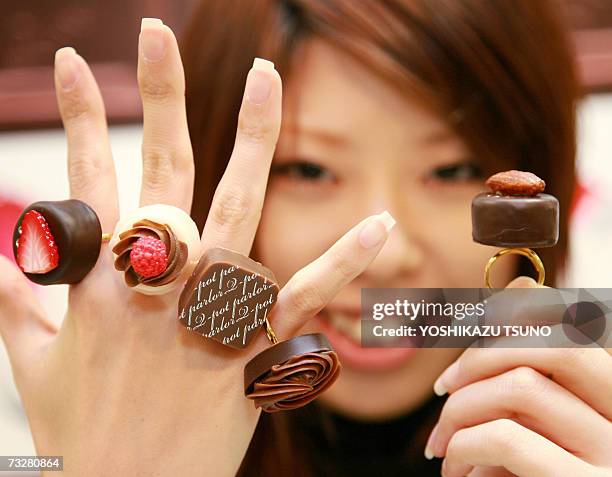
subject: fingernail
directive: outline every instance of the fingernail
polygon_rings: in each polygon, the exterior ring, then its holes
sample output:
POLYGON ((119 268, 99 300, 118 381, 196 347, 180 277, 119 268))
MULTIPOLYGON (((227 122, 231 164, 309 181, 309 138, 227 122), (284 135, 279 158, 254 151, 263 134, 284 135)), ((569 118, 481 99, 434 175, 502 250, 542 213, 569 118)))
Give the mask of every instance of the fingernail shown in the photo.
POLYGON ((74 48, 70 47, 63 47, 56 51, 55 56, 55 69, 59 83, 63 91, 67 92, 73 89, 80 76, 80 71, 76 59, 76 52, 74 48))
POLYGON ((270 73, 274 71, 274 63, 260 58, 255 58, 253 64, 252 68, 248 75, 245 91, 247 99, 251 103, 259 105, 266 102, 270 95, 272 87, 272 77, 270 73))
POLYGON ((166 48, 165 41, 165 32, 163 28, 163 23, 160 19, 154 18, 142 18, 141 23, 140 43, 143 56, 147 61, 156 62, 162 59, 165 53, 166 48))
POLYGON ((433 429, 427 441, 427 442, 424 453, 425 458, 429 460, 433 459, 435 456, 432 449, 435 436, 437 432, 438 426, 438 424, 436 424, 433 429))
POLYGON ((445 395, 448 391, 447 385, 444 383, 448 383, 448 380, 451 379, 458 369, 458 361, 456 360, 449 366, 442 373, 436 380, 433 387, 434 393, 439 396, 445 395))
POLYGON ((359 234, 359 243, 365 248, 371 248, 378 245, 387 237, 389 232, 396 222, 395 220, 388 211, 385 211, 375 216, 365 224, 359 234))
POLYGON ((447 393, 447 389, 439 377, 435 382, 433 387, 434 393, 438 396, 443 396, 447 393))

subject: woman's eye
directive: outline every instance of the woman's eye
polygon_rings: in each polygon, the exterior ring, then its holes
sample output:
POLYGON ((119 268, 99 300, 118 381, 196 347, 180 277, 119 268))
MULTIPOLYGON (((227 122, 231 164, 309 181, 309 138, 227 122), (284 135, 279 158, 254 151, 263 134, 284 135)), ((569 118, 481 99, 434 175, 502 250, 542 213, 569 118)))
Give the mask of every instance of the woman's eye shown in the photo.
POLYGON ((273 164, 271 170, 271 174, 282 175, 293 179, 311 181, 315 181, 328 180, 332 179, 332 174, 323 167, 308 161, 291 161, 278 164, 273 164))
POLYGON ((479 179, 483 177, 483 172, 479 165, 472 162, 464 162, 462 163, 451 164, 437 167, 430 173, 429 179, 452 182, 450 181, 460 181, 464 182, 479 179))

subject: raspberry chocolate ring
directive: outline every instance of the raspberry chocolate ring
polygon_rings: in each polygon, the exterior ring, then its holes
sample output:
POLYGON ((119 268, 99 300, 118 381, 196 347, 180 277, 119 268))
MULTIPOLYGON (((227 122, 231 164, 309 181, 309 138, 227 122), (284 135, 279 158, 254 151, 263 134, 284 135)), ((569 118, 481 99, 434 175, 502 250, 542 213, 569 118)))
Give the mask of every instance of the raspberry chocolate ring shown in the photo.
POLYGON ((228 249, 217 247, 208 250, 202 257, 185 287, 179 300, 178 319, 188 329, 206 338, 238 350, 247 347, 263 327, 272 346, 253 357, 244 368, 245 397, 253 400, 256 407, 268 412, 273 412, 301 407, 314 399, 337 379, 340 368, 338 357, 323 334, 313 334, 298 336, 285 341, 278 341, 268 319, 276 303, 279 287, 272 271, 247 256, 228 249))
POLYGON ((64 284, 74 284, 82 280, 96 264, 99 255, 102 241, 106 238, 102 235, 100 222, 94 210, 87 204, 79 200, 72 199, 61 201, 44 201, 36 202, 24 209, 15 226, 13 236, 13 253, 17 263, 28 279, 41 285, 64 284))
POLYGON ((492 266, 499 257, 508 254, 519 254, 528 258, 537 270, 539 284, 544 284, 545 272, 541 259, 531 248, 551 247, 557 243, 559 234, 559 202, 554 196, 543 193, 545 184, 543 180, 529 172, 512 170, 493 175, 485 183, 492 191, 479 194, 472 200, 472 233, 474 241, 487 245, 502 247, 502 249, 490 259, 485 268, 485 285, 491 289, 490 274, 492 266))
POLYGON ((114 265, 116 270, 123 272, 125 284, 135 291, 149 295, 156 295, 168 293, 184 283, 191 273, 200 256, 200 239, 197 227, 189 215, 179 208, 162 204, 156 204, 136 209, 118 222, 111 238, 110 245, 115 258, 114 265))

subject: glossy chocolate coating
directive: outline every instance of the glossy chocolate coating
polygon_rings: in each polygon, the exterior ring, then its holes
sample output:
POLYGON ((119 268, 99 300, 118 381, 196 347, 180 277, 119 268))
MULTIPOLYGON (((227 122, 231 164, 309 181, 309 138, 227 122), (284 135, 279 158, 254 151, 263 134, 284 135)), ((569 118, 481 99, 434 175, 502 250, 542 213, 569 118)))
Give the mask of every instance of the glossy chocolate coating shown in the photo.
POLYGON ((262 377, 271 369, 273 365, 281 364, 293 357, 309 353, 316 353, 333 350, 325 335, 318 333, 313 333, 298 336, 275 344, 253 357, 246 365, 244 369, 244 383, 245 395, 252 391, 254 383, 262 377))
POLYGON ((53 235, 58 248, 59 262, 56 268, 44 274, 24 273, 30 280, 41 285, 64 284, 74 284, 82 280, 96 264, 100 252, 102 233, 100 222, 94 210, 82 201, 73 199, 61 201, 41 201, 32 204, 23 211, 15 227, 13 235, 13 252, 17 259, 17 242, 20 236, 19 228, 25 214, 32 209, 39 212, 46 220, 53 235))
POLYGON ((559 228, 559 204, 557 199, 552 195, 540 193, 534 196, 519 196, 501 195, 493 193, 480 193, 472 200, 472 232, 473 240, 482 244, 500 247, 515 248, 523 247, 538 248, 554 246, 558 242, 559 228))
POLYGON ((272 271, 247 256, 225 248, 217 247, 206 251, 187 282, 179 300, 179 321, 190 330, 228 346, 239 349, 245 348, 259 332, 275 303, 280 288, 272 271))

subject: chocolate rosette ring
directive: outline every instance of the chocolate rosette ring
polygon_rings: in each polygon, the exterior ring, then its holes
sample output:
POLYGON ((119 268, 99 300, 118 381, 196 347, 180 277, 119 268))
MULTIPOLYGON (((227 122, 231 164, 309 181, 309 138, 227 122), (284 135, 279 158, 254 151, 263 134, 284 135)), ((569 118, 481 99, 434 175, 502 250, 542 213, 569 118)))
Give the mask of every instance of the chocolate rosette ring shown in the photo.
POLYGON ((147 295, 154 295, 167 293, 175 289, 184 282, 191 273, 199 258, 200 246, 200 239, 197 227, 189 215, 182 210, 168 205, 159 204, 138 208, 118 223, 111 239, 110 245, 115 258, 114 263, 115 269, 123 272, 125 284, 134 290, 147 295))
POLYGON ((338 377, 341 367, 337 355, 323 334, 316 333, 298 336, 286 341, 279 342, 255 356, 245 366, 244 377, 245 396, 254 401, 255 407, 269 413, 302 407, 316 398, 333 384, 338 377))

